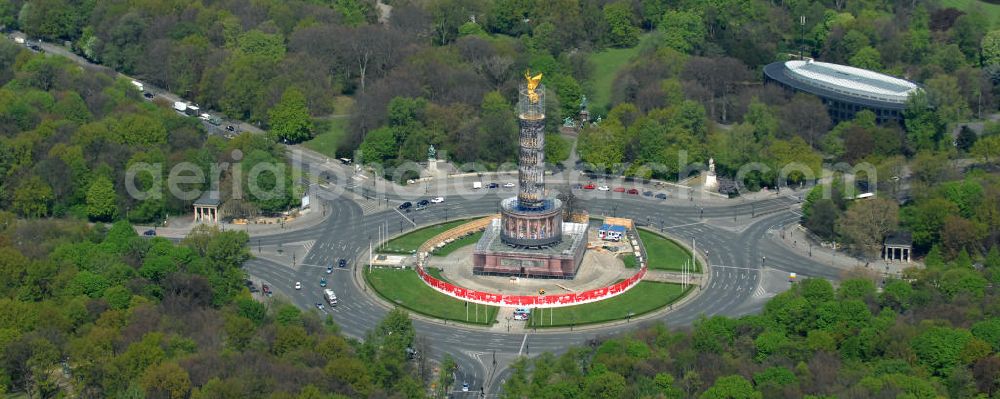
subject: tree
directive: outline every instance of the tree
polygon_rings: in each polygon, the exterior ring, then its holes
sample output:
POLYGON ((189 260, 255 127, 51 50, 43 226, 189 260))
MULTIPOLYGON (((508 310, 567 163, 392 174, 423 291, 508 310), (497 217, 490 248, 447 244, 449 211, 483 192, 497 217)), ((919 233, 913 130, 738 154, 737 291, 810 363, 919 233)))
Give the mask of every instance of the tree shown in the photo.
POLYGON ((805 220, 804 226, 822 238, 829 240, 835 238, 837 222, 841 212, 834 202, 828 199, 822 199, 812 204, 810 215, 805 220))
POLYGON ((12 203, 13 209, 23 216, 36 218, 44 216, 48 214, 49 206, 53 200, 53 192, 52 188, 36 175, 32 175, 22 181, 14 192, 14 197, 12 203))
POLYGON ((993 30, 984 35, 981 42, 983 64, 984 66, 1000 64, 1000 29, 996 30, 993 30))
POLYGON ((755 391, 751 383, 741 376, 736 375, 718 378, 713 385, 698 397, 702 399, 762 399, 762 393, 755 391))
POLYGON ((548 164, 560 164, 566 161, 569 157, 571 149, 571 144, 565 138, 558 134, 546 134, 545 141, 545 159, 548 164))
POLYGON ((857 51, 850 59, 849 64, 854 67, 878 71, 882 69, 881 55, 878 50, 870 46, 865 46, 857 51))
POLYGON ((101 175, 95 177, 86 193, 87 214, 92 220, 108 222, 117 217, 117 195, 110 179, 105 176, 101 175))
POLYGON ((307 140, 312 137, 314 127, 310 118, 305 96, 296 87, 292 87, 285 90, 280 102, 273 107, 269 112, 271 131, 280 139, 295 143, 307 140))
POLYGON ((945 327, 930 327, 915 337, 911 342, 911 346, 919 361, 929 367, 935 374, 942 375, 953 367, 959 364, 961 351, 973 336, 966 330, 956 329, 945 327))
POLYGON ((362 158, 365 163, 380 163, 396 156, 398 152, 398 149, 395 138, 391 129, 387 127, 383 127, 372 131, 367 134, 360 147, 362 158))
POLYGON ((144 390, 147 398, 157 398, 180 399, 186 398, 191 389, 191 382, 187 371, 182 368, 174 362, 169 362, 150 367, 145 371, 140 380, 140 384, 144 390))
POLYGON ((970 153, 974 156, 980 159, 985 163, 996 163, 1000 162, 1000 135, 995 135, 978 139, 971 149, 970 153))
POLYGON ((584 382, 584 396, 589 398, 610 399, 623 398, 626 391, 626 381, 621 375, 610 371, 606 371, 602 373, 593 373, 586 378, 584 382))
POLYGON ((632 20, 633 16, 631 7, 629 3, 622 1, 605 5, 603 10, 604 20, 608 27, 609 31, 607 35, 610 44, 615 47, 634 47, 638 42, 639 28, 633 25, 632 20))
POLYGON ((956 147, 963 151, 968 152, 973 146, 977 142, 978 137, 974 131, 966 125, 962 125, 958 136, 956 140, 956 147))
POLYGON ((863 199, 852 204, 840 219, 838 225, 838 231, 866 255, 871 258, 875 258, 880 251, 884 237, 898 227, 898 205, 893 201, 880 198, 863 199))
POLYGON ((658 27, 661 32, 661 39, 664 45, 674 49, 683 53, 691 53, 693 50, 701 47, 705 37, 705 31, 704 24, 700 15, 692 11, 684 10, 667 10, 663 13, 658 27))

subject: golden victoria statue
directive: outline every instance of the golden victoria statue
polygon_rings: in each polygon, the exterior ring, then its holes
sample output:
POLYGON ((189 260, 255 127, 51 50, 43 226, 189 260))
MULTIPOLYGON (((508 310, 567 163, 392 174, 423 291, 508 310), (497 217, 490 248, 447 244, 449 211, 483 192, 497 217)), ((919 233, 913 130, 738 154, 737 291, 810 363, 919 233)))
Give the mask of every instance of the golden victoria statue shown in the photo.
POLYGON ((539 95, 535 91, 539 84, 542 77, 542 72, 533 77, 530 75, 530 71, 526 71, 524 76, 527 81, 527 94, 531 103, 538 103, 539 99, 539 95))

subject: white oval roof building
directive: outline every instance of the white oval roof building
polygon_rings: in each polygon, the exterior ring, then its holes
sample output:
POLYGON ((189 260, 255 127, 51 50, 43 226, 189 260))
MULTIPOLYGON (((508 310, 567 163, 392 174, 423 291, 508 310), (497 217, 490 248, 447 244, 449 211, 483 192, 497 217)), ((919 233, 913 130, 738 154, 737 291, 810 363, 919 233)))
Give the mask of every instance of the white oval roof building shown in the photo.
POLYGON ((921 89, 913 82, 872 71, 854 67, 822 62, 794 60, 769 64, 764 69, 766 83, 776 82, 789 89, 813 94, 821 98, 828 107, 831 117, 835 122, 852 119, 856 112, 865 109, 875 112, 879 122, 894 120, 902 120, 902 112, 909 96, 921 89))

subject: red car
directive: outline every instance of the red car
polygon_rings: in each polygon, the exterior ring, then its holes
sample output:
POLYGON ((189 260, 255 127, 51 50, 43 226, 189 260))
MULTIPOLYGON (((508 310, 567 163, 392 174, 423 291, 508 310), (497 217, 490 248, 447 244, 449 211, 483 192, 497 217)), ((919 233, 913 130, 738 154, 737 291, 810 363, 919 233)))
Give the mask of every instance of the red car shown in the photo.
POLYGON ((589 190, 593 190, 597 187, 593 184, 591 183, 586 184, 588 185, 583 186, 584 189, 589 190))
POLYGON ((626 191, 625 188, 621 187, 617 187, 612 191, 616 192, 621 193, 626 191))
POLYGON ((634 189, 629 189, 627 192, 627 194, 634 195, 638 195, 639 193, 639 191, 638 190, 633 188, 634 189))

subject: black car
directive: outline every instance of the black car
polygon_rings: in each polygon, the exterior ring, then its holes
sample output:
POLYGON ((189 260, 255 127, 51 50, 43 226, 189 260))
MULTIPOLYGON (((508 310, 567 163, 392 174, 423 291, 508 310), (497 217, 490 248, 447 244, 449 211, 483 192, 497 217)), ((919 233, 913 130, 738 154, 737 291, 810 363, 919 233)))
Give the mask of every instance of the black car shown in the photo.
POLYGON ((488 188, 490 189, 494 189, 499 188, 499 184, 497 183, 489 183, 488 188))
POLYGON ((145 236, 156 236, 156 231, 152 229, 148 230, 147 230, 142 234, 145 236))
POLYGON ((660 199, 662 200, 667 198, 667 195, 663 193, 660 193, 656 194, 655 198, 660 199))
POLYGON ((341 259, 338 260, 338 267, 342 268, 346 268, 347 264, 346 260, 341 258, 341 259))
POLYGON ((583 185, 578 183, 573 186, 573 189, 577 189, 578 190, 583 189, 583 185))
POLYGON ((43 50, 39 45, 33 44, 30 44, 26 45, 26 47, 35 52, 42 52, 43 50))
POLYGON ((644 191, 643 194, 643 196, 650 197, 654 195, 655 194, 651 191, 644 191))
POLYGON ((233 125, 227 125, 226 130, 231 132, 235 132, 236 129, 235 128, 233 125))
POLYGON ((408 201, 406 202, 404 202, 397 207, 402 210, 409 209, 411 206, 412 208, 412 203, 408 201))
POLYGON ((144 98, 148 99, 152 99, 156 96, 152 93, 147 91, 145 92, 143 92, 143 94, 144 98))
POLYGON ((425 199, 420 201, 416 204, 419 206, 427 206, 430 202, 429 200, 425 199))

